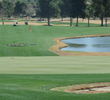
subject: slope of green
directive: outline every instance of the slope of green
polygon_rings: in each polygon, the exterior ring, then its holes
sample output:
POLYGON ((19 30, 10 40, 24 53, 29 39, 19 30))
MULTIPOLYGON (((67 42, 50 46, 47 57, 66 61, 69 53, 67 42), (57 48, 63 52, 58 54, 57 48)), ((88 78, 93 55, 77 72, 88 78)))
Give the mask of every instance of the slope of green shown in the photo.
POLYGON ((49 48, 53 45, 55 44, 54 39, 53 41, 54 38, 63 37, 77 36, 93 34, 110 34, 110 28, 108 27, 89 27, 91 28, 85 27, 73 27, 55 26, 50 27, 46 26, 31 26, 33 27, 27 26, 19 26, 15 27, 6 25, 4 26, 0 26, 0 56, 53 56, 57 55, 49 51, 49 48), (12 43, 17 44, 22 43, 27 45, 23 47, 16 47, 6 46, 12 44, 14 44, 12 43), (30 46, 31 44, 36 44, 31 46, 30 46))

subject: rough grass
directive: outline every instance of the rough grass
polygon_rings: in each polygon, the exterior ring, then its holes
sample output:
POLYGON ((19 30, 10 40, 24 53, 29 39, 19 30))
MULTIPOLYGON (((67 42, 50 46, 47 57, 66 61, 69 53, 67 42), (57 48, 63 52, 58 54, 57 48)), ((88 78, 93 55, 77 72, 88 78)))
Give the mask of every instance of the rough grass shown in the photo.
POLYGON ((15 27, 6 25, 4 26, 0 26, 0 56, 55 56, 57 55, 50 51, 49 52, 49 48, 56 43, 52 40, 55 38, 62 37, 80 36, 82 35, 97 34, 110 34, 110 28, 108 27, 77 27, 73 27, 55 26, 50 27, 46 26, 32 26, 30 29, 30 26, 19 26, 15 27), (10 47, 5 45, 9 44, 13 44, 11 43, 19 43, 34 44, 38 44, 34 46, 20 47, 10 47))

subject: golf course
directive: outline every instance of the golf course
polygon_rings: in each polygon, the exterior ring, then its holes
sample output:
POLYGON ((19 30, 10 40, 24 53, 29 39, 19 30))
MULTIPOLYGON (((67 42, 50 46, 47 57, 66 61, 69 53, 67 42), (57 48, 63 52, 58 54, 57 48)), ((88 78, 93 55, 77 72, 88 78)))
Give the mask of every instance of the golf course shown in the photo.
POLYGON ((110 100, 110 0, 0 0, 0 100, 110 100))
POLYGON ((50 26, 31 26, 31 31, 29 31, 29 26, 19 25, 21 26, 14 27, 10 25, 6 25, 4 26, 0 26, 0 36, 1 34, 0 41, 1 39, 0 58, 0 100, 45 100, 70 100, 74 98, 76 100, 102 100, 104 99, 109 100, 110 93, 88 94, 81 94, 67 93, 63 91, 53 91, 50 89, 58 87, 75 85, 80 84, 98 83, 103 82, 110 82, 110 78, 109 80, 110 74, 110 61, 110 57, 108 56, 74 56, 70 57, 64 56, 60 56, 51 51, 50 48, 57 43, 53 40, 56 38, 65 37, 70 37, 87 35, 104 34, 109 34, 110 28, 108 27, 90 27, 90 28, 82 26, 83 27, 76 27, 54 26, 48 27, 50 26), (21 46, 16 43, 21 43, 25 46, 21 46), (14 42, 14 46, 9 44, 13 44, 14 42), (34 45, 29 45, 32 44, 34 45))
POLYGON ((110 34, 110 28, 108 27, 99 27, 99 25, 96 26, 98 27, 89 27, 89 28, 85 26, 85 23, 83 26, 79 27, 60 26, 28 26, 20 25, 15 27, 10 25, 0 26, 0 47, 1 45, 0 52, 0 56, 34 56, 58 56, 54 52, 49 49, 57 43, 53 40, 56 38, 69 37, 81 36, 86 35, 97 35, 106 34, 110 34))
POLYGON ((110 74, 110 61, 110 57, 106 57, 102 56, 103 57, 95 56, 81 56, 83 57, 78 56, 74 56, 74 57, 26 57, 4 57, 0 58, 0 99, 3 100, 45 100, 70 100, 74 98, 76 100, 86 100, 84 99, 91 100, 102 100, 104 99, 109 100, 110 95, 109 93, 93 94, 82 94, 66 93, 62 91, 60 92, 50 90, 53 88, 59 87, 66 86, 81 84, 97 83, 104 82, 110 82, 110 78, 109 80, 110 74))

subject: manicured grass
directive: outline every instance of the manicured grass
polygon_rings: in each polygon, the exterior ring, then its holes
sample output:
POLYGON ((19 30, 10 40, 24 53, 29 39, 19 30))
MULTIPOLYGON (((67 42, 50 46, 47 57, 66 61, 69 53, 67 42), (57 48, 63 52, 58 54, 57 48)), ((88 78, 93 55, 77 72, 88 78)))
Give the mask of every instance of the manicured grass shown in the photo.
POLYGON ((0 26, 0 56, 55 56, 57 55, 50 51, 49 52, 49 48, 55 44, 54 40, 53 40, 54 38, 65 37, 77 36, 93 34, 110 34, 110 28, 108 27, 75 27, 56 26, 50 26, 52 27, 44 26, 32 26, 30 29, 30 26, 19 26, 15 27, 6 25, 4 26, 0 26), (11 47, 6 45, 8 44, 12 44, 14 43, 18 43, 16 44, 23 43, 24 43, 28 45, 33 44, 37 44, 32 46, 18 47, 11 47))
POLYGON ((103 99, 108 100, 110 99, 110 95, 109 93, 101 94, 76 94, 52 91, 49 89, 57 87, 73 85, 78 84, 97 83, 98 82, 110 82, 110 57, 106 57, 102 56, 101 57, 97 56, 91 56, 93 57, 87 56, 75 56, 73 57, 16 57, 1 57, 0 60, 0 100, 74 100, 105 100, 103 99))
POLYGON ((77 94, 58 92, 50 91, 50 89, 56 87, 72 85, 77 84, 91 83, 98 82, 110 82, 110 78, 109 80, 110 74, 110 57, 100 56, 102 57, 96 56, 91 56, 93 57, 87 56, 89 57, 85 56, 79 57, 81 56, 65 57, 57 57, 56 54, 53 53, 48 50, 51 46, 55 44, 53 40, 54 38, 63 37, 78 36, 92 34, 110 34, 110 28, 93 27, 87 28, 89 27, 60 27, 54 26, 50 27, 46 26, 32 26, 31 28, 28 26, 19 26, 15 27, 6 25, 7 26, 0 26, 0 56, 50 56, 52 57, 16 57, 1 57, 0 60, 0 100, 74 100, 108 100, 110 99, 110 95, 109 93, 103 94, 77 94), (9 44, 13 44, 14 43, 23 43, 27 44, 26 47, 10 47, 9 44), (37 44, 35 45, 29 46, 31 45, 29 44, 37 44))
POLYGON ((110 98, 110 93, 100 94, 74 94, 70 93, 56 92, 49 90, 52 88, 56 87, 72 85, 77 84, 89 83, 100 82, 110 82, 110 74, 95 74, 97 75, 89 74, 75 74, 71 75, 0 75, 0 100, 109 100, 110 98))
POLYGON ((75 56, 71 57, 28 57, 30 58, 22 57, 7 57, 0 58, 0 74, 51 74, 49 75, 54 74, 99 74, 110 73, 110 57, 98 56, 75 56))

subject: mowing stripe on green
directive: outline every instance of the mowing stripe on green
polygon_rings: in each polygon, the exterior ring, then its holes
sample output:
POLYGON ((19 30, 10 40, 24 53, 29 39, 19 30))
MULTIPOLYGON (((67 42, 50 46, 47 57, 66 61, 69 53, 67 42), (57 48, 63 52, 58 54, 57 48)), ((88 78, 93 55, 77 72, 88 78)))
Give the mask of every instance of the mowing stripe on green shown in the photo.
POLYGON ((1 57, 0 60, 0 74, 80 74, 80 73, 84 74, 88 73, 89 74, 98 73, 96 74, 105 73, 110 73, 110 57, 102 56, 75 56, 71 57, 26 57, 1 57))

